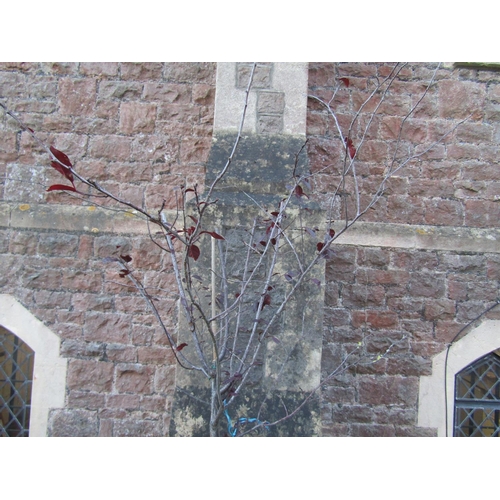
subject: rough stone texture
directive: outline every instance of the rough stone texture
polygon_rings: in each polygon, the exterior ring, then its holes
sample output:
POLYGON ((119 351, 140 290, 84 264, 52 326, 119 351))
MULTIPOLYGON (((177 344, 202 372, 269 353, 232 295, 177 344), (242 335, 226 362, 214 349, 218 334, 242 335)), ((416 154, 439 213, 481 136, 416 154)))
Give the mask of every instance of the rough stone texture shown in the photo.
MULTIPOLYGON (((329 380, 322 393, 323 435, 376 436, 410 436, 435 435, 435 430, 417 428, 418 396, 418 377, 431 374, 431 357, 442 351, 460 330, 500 298, 496 270, 497 255, 478 245, 469 251, 460 251, 460 239, 456 239, 456 247, 449 250, 391 248, 390 243, 382 243, 388 248, 337 247, 327 266, 327 281, 330 291, 326 293, 325 324, 322 367, 325 378, 352 350, 376 362, 359 366, 329 380), (375 353, 384 354, 377 362, 375 353)), ((499 162, 498 110, 500 74, 496 71, 443 67, 436 72, 436 83, 415 112, 406 119, 401 137, 404 147, 422 151, 462 120, 469 118, 438 145, 402 170, 387 183, 386 193, 362 220, 384 223, 460 227, 497 229, 499 217, 497 202, 499 162)), ((434 69, 429 63, 405 67, 364 137, 363 151, 357 151, 360 193, 364 203, 377 185, 372 179, 391 162, 391 152, 405 115, 417 100, 434 69)), ((349 78, 350 86, 340 85, 333 102, 344 137, 352 116, 366 98, 374 77, 382 78, 390 73, 390 65, 373 63, 311 63, 309 71, 309 93, 329 101, 342 77, 349 78)), ((335 123, 317 100, 309 99, 308 119, 309 155, 312 169, 318 173, 315 179, 316 198, 325 202, 338 181, 343 155, 335 123)), ((351 133, 353 144, 358 147, 364 123, 375 106, 368 103, 351 133)), ((353 196, 343 198, 344 206, 353 214, 353 196)), ((335 218, 342 219, 343 207, 338 202, 335 218)), ((425 226, 416 230, 425 232, 425 226)))
MULTIPOLYGON (((62 339, 61 354, 69 360, 66 406, 50 415, 49 434, 56 436, 167 436, 176 368, 165 338, 139 296, 118 275, 114 267, 101 261, 121 247, 131 254, 142 278, 152 286, 173 289, 173 271, 151 246, 147 235, 125 216, 114 224, 121 237, 113 236, 113 225, 87 226, 88 218, 79 216, 93 205, 63 193, 45 193, 46 186, 61 181, 41 148, 0 111, 0 200, 6 203, 0 207, 0 285, 2 293, 10 293, 62 339), (61 217, 49 224, 42 208, 48 204, 75 207, 74 218, 61 217)), ((323 436, 432 436, 436 430, 417 428, 418 377, 430 374, 432 356, 442 351, 462 327, 499 299, 500 256, 492 251, 450 249, 446 250, 338 245, 326 268, 322 369, 325 379, 353 349, 373 360, 390 349, 380 360, 353 368, 328 380, 321 394, 320 406, 323 436)), ((212 135, 216 64, 209 63, 0 63, 0 98, 46 141, 65 151, 82 174, 99 181, 114 192, 149 207, 175 207, 175 187, 186 182, 203 188, 212 135)), ((381 224, 434 225, 440 227, 498 229, 500 210, 500 74, 492 70, 443 68, 436 73, 437 84, 405 123, 402 136, 403 145, 421 151, 464 118, 471 117, 441 143, 402 170, 389 183, 375 210, 370 210, 362 220, 381 224)), ((391 159, 404 115, 416 102, 435 66, 428 64, 411 64, 404 68, 368 132, 358 158, 362 199, 375 188, 374 179, 391 159)), ((342 76, 349 78, 350 87, 341 86, 333 100, 343 132, 371 90, 374 78, 385 79, 393 66, 383 63, 310 63, 308 93, 329 100, 342 76)), ((335 123, 318 102, 309 98, 307 126, 309 162, 314 174, 312 196, 322 205, 336 188, 342 163, 341 145, 335 123)), ((278 131, 281 96, 271 93, 272 64, 260 64, 255 74, 263 131, 278 131)), ((167 326, 175 331, 178 308, 174 298, 161 302, 167 326)), ((185 415, 184 434, 199 433, 198 415, 185 415)), ((248 182, 258 180, 257 192, 268 193, 272 183, 269 177, 249 175, 248 182)), ((251 66, 240 63, 235 84, 245 88, 251 66)), ((357 124, 365 123, 374 106, 365 108, 357 124)), ((359 144, 361 128, 353 129, 352 142, 359 144)), ((340 220, 340 202, 333 217, 340 220)), ((294 157, 296 149, 282 152, 294 157)))
MULTIPOLYGON (((133 258, 132 264, 151 286, 173 286, 172 271, 161 252, 134 219, 123 215, 108 225, 101 224, 95 206, 63 193, 45 193, 46 186, 63 180, 49 165, 47 155, 24 133, 18 133, 15 124, 0 112, 0 199, 13 204, 14 209, 3 205, 0 247, 0 284, 2 293, 11 293, 62 339, 61 354, 69 360, 66 407, 51 413, 48 434, 56 436, 161 436, 169 434, 169 403, 174 387, 175 363, 165 338, 139 296, 118 273, 115 265, 103 263, 102 259, 115 255, 118 247, 133 258), (48 205, 67 205, 69 213, 48 216, 42 208, 48 205), (112 231, 122 226, 121 237, 114 237, 112 231), (15 179, 4 182, 5 172, 15 179), (161 268, 161 282, 155 278, 161 268)), ((167 196, 174 199, 173 188, 185 182, 204 184, 203 165, 210 149, 215 91, 215 63, 44 63, 22 64, 0 63, 0 98, 43 138, 65 152, 83 175, 97 180, 117 194, 158 209, 167 196)), ((177 311, 174 300, 160 303, 168 327, 174 329, 177 311)), ((153 297, 159 291, 152 288, 153 297)))

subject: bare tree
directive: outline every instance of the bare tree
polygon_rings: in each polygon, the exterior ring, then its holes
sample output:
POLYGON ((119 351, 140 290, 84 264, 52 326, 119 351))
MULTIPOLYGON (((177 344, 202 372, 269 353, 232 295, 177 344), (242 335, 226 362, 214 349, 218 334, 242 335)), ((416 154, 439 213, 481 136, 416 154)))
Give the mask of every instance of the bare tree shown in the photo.
POLYGON ((119 275, 130 280, 146 302, 166 336, 180 368, 190 372, 190 376, 204 380, 209 390, 209 436, 220 435, 222 422, 226 420, 229 435, 241 435, 271 427, 295 416, 325 382, 356 365, 374 363, 389 352, 392 346, 375 355, 365 352, 362 342, 340 360, 335 370, 301 393, 300 399, 292 409, 282 402, 281 415, 273 419, 266 418, 265 401, 272 397, 272 387, 280 387, 280 380, 291 365, 291 357, 309 352, 310 339, 306 319, 315 291, 325 287, 316 273, 318 266, 333 256, 334 243, 383 198, 390 178, 429 151, 455 129, 450 130, 437 141, 417 150, 404 140, 405 125, 434 85, 438 66, 419 97, 401 122, 398 135, 391 145, 391 158, 367 193, 361 181, 367 175, 357 158, 367 143, 373 122, 405 65, 397 63, 384 79, 372 81, 372 89, 346 125, 342 125, 334 105, 338 92, 349 92, 349 78, 339 78, 330 99, 309 96, 327 111, 336 133, 332 141, 331 160, 325 169, 313 173, 303 168, 300 160, 307 147, 291 152, 294 161, 285 191, 276 194, 276 206, 265 206, 250 193, 245 193, 254 208, 253 213, 230 230, 217 214, 217 189, 229 172, 240 143, 255 65, 246 89, 239 130, 225 165, 202 192, 195 186, 180 186, 176 210, 167 212, 162 205, 155 213, 115 195, 98 182, 82 176, 64 153, 47 144, 2 103, 0 105, 46 152, 54 169, 65 179, 65 183, 50 186, 47 191, 58 191, 79 197, 93 196, 94 201, 111 200, 119 207, 131 209, 148 224, 150 239, 171 257, 182 316, 178 335, 167 328, 161 312, 155 305, 155 297, 161 292, 146 288, 136 275, 129 255, 125 253, 105 259, 117 266, 119 275), (258 372, 272 357, 272 370, 256 416, 231 420, 229 412, 246 388, 259 383, 258 372), (315 177, 328 169, 336 178, 336 186, 315 216, 311 216, 315 177), (291 308, 297 309, 293 318, 303 318, 292 334, 285 327, 284 313, 291 308))

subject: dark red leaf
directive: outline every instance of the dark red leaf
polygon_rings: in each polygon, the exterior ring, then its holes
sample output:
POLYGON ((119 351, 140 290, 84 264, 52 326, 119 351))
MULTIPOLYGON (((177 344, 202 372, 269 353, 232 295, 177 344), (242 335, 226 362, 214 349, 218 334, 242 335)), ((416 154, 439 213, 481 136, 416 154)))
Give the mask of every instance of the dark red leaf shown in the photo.
POLYGON ((188 256, 193 258, 195 261, 199 258, 200 254, 200 250, 198 246, 193 244, 189 246, 188 252, 188 256))
POLYGON ((52 161, 50 165, 62 175, 68 179, 72 184, 74 180, 73 175, 70 170, 66 167, 62 166, 62 165, 55 161, 52 161))
POLYGON ((126 262, 127 262, 127 263, 132 261, 132 257, 131 257, 128 255, 120 255, 121 258, 126 262))
POLYGON ((123 270, 120 270, 119 275, 120 277, 124 277, 129 274, 130 274, 130 271, 125 269, 121 269, 123 270))
POLYGON ((319 242, 318 242, 317 245, 317 251, 320 252, 321 252, 322 248, 323 250, 324 244, 325 243, 319 242))
POLYGON ((205 234, 208 234, 215 239, 222 240, 226 239, 225 238, 217 233, 215 232, 207 231, 203 231, 199 234, 207 233, 205 234))
POLYGON ((50 149, 52 153, 57 159, 60 162, 67 167, 72 167, 72 166, 71 162, 66 154, 58 150, 52 146, 50 146, 50 149))
POLYGON ((333 238, 335 236, 335 232, 332 228, 331 230, 330 228, 329 233, 330 238, 333 238))
POLYGON ((339 79, 346 87, 349 87, 350 83, 348 78, 344 77, 339 79))
POLYGON ((275 211, 270 213, 272 214, 270 215, 274 215, 272 216, 277 217, 279 214, 280 213, 275 211))
POLYGON ((187 343, 183 343, 176 347, 178 348, 174 349, 178 352, 179 352, 183 349, 188 345, 187 343))
POLYGON ((269 294, 265 294, 263 304, 263 308, 266 305, 271 305, 271 296, 269 294))
POLYGON ((349 155, 351 159, 354 158, 354 157, 356 153, 356 148, 355 148, 351 139, 346 137, 345 140, 349 155))
POLYGON ((271 238, 270 243, 271 241, 272 245, 276 245, 276 240, 277 242, 276 238, 271 238))
POLYGON ((47 190, 47 192, 51 191, 55 191, 59 190, 68 191, 77 192, 77 191, 74 186, 69 186, 58 184, 50 186, 47 190))
POLYGON ((300 197, 304 196, 307 198, 309 197, 304 193, 303 188, 299 185, 298 184, 295 188, 294 193, 296 196, 300 198, 300 197))
POLYGON ((32 133, 34 134, 34 130, 29 127, 27 127, 27 131, 28 130, 32 133))

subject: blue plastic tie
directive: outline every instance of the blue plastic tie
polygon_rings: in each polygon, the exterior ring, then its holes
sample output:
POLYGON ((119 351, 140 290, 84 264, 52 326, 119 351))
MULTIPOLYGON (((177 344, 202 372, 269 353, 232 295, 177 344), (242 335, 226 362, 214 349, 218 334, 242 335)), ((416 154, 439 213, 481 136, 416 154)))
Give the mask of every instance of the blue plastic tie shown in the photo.
MULTIPOLYGON (((232 421, 226 408, 227 406, 225 399, 223 402, 225 406, 225 410, 224 411, 226 418, 228 422, 228 432, 231 437, 235 437, 238 431, 237 426, 239 424, 256 422, 260 424, 266 424, 266 422, 263 422, 256 418, 250 418, 242 417, 237 420, 236 426, 233 427, 232 421)), ((269 426, 265 425, 265 427, 268 431, 269 426)))

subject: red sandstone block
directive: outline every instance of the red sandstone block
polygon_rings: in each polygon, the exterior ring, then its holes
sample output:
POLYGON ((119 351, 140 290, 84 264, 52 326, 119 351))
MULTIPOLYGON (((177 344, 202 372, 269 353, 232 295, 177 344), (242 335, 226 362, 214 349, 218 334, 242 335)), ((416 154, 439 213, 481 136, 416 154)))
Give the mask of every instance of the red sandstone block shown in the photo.
POLYGON ((145 395, 141 397, 140 410, 147 411, 162 413, 168 409, 168 404, 166 398, 162 396, 157 396, 155 395, 151 396, 145 395))
POLYGON ((154 371, 152 367, 141 365, 143 364, 120 364, 116 366, 115 374, 116 372, 114 387, 117 392, 122 393, 145 394, 152 394, 152 378, 154 371))
POLYGON ((500 219, 500 205, 495 202, 479 200, 465 200, 465 225, 474 227, 498 227, 498 222, 500 219))
POLYGON ((365 285, 398 285, 407 282, 410 276, 409 271, 395 270, 388 270, 364 268, 357 271, 358 283, 365 285))
POLYGON ((130 331, 130 317, 126 315, 110 313, 103 313, 90 311, 85 315, 84 334, 85 340, 127 344, 130 331))
POLYGON ((464 208, 461 202, 449 200, 444 200, 434 199, 428 201, 424 220, 425 224, 438 225, 459 226, 463 225, 464 219, 464 208))
POLYGON ((58 292, 42 290, 34 292, 34 297, 36 304, 38 308, 65 309, 69 309, 71 301, 71 295, 65 292, 58 292))
POLYGON ((155 128, 156 112, 156 105, 147 103, 137 102, 123 102, 120 108, 120 119, 119 128, 120 132, 126 134, 149 133, 153 132, 155 128))
POLYGON ((493 135, 494 129, 492 125, 484 123, 478 123, 472 122, 470 123, 463 123, 457 130, 455 134, 458 141, 463 142, 476 144, 481 143, 487 143, 493 141, 493 135))
POLYGON ((59 81, 59 91, 58 95, 59 99, 60 111, 62 114, 77 115, 89 115, 93 113, 96 100, 96 80, 88 78, 82 79, 64 78, 59 81))
POLYGON ((197 104, 212 107, 214 103, 215 99, 215 88, 213 85, 205 84, 195 84, 192 88, 192 98, 194 103, 197 104))
POLYGON ((26 90, 26 76, 22 74, 12 72, 0 72, 0 95, 2 99, 13 98, 17 98, 28 95, 26 90))
POLYGON ((124 183, 119 185, 118 189, 113 191, 118 194, 119 198, 133 204, 138 207, 142 207, 144 202, 144 188, 141 186, 135 186, 124 183))
POLYGON ((69 389, 84 390, 92 391, 97 393, 108 392, 112 389, 114 366, 112 363, 89 360, 70 360, 68 367, 67 385, 69 389))
POLYGON ((373 376, 361 376, 359 382, 359 402, 363 404, 384 405, 397 404, 411 407, 416 404, 418 393, 418 377, 412 377, 390 376, 385 377, 373 376))
POLYGON ((170 347, 155 346, 151 347, 137 347, 138 357, 138 361, 143 364, 170 365, 175 364, 175 358, 170 347))
POLYGON ((323 112, 317 113, 309 112, 307 115, 307 135, 326 135, 328 131, 329 121, 327 116, 323 112))
POLYGON ((102 285, 102 275, 101 271, 67 269, 64 271, 61 282, 61 286, 65 289, 70 290, 100 292, 102 285))
POLYGON ((113 435, 113 421, 114 420, 110 419, 99 418, 99 437, 112 437, 113 435))
POLYGON ((379 285, 345 285, 342 290, 342 304, 346 307, 350 308, 373 307, 377 307, 383 305, 385 301, 385 288, 379 285))
POLYGON ((448 343, 452 341, 458 333, 467 323, 460 323, 455 321, 449 320, 437 320, 435 328, 435 337, 436 341, 443 343, 448 343))
POLYGON ((106 312, 112 312, 114 308, 114 301, 112 296, 102 295, 99 290, 94 293, 71 293, 71 299, 72 309, 75 311, 84 312, 88 310, 106 312))
POLYGON ((335 76, 336 76, 335 67, 335 63, 318 63, 310 62, 308 70, 308 81, 309 87, 335 87, 337 83, 335 76))
POLYGON ((164 209, 176 209, 178 202, 175 195, 178 189, 167 185, 166 186, 148 185, 145 190, 144 195, 144 203, 147 209, 152 210, 159 210, 165 201, 164 209))
MULTIPOLYGON (((189 104, 176 103, 170 104, 159 103, 158 106, 158 120, 162 120, 172 122, 177 126, 181 124, 187 124, 192 125, 199 122, 200 107, 189 104)), ((178 135, 184 135, 183 133, 178 135)))
POLYGON ((122 81, 106 81, 106 80, 99 83, 98 96, 100 100, 117 99, 124 100, 133 99, 137 100, 141 98, 143 88, 143 84, 138 82, 122 81))
POLYGON ((98 423, 97 412, 80 409, 61 410, 57 409, 50 414, 48 436, 73 437, 94 437, 98 435, 98 423))
POLYGON ((113 76, 117 75, 118 71, 118 63, 114 62, 82 62, 79 66, 80 73, 86 76, 113 76))
POLYGON ((146 63, 142 62, 141 63, 127 62, 125 63, 121 63, 120 69, 121 73, 121 77, 125 80, 135 80, 139 81, 150 80, 158 80, 162 78, 163 67, 163 63, 150 62, 146 63))
POLYGON ((193 124, 193 135, 200 137, 212 137, 213 132, 214 112, 214 107, 210 106, 201 106, 200 109, 200 115, 199 124, 193 124))
POLYGON ((463 119, 472 114, 472 119, 477 120, 481 119, 483 115, 483 109, 486 93, 486 85, 468 81, 462 81, 444 80, 439 83, 439 116, 443 118, 448 118, 463 119))
POLYGON ((201 63, 169 62, 170 63, 165 63, 164 78, 168 81, 183 83, 187 82, 192 83, 204 83, 213 85, 215 84, 216 64, 208 62, 201 63))
POLYGON ((106 354, 109 361, 125 363, 136 363, 138 355, 137 354, 137 349, 133 346, 111 343, 106 344, 106 354))
POLYGON ((78 70, 79 63, 75 62, 48 62, 46 63, 40 63, 40 66, 44 73, 50 74, 61 75, 68 75, 77 74, 78 70))
POLYGON ((363 424, 351 424, 351 431, 350 435, 354 437, 396 437, 396 431, 394 425, 363 424))
POLYGON ((36 233, 28 232, 19 232, 15 231, 10 235, 9 248, 9 253, 18 254, 29 255, 33 255, 37 253, 38 240, 38 236, 36 233))
MULTIPOLYGON (((351 91, 351 96, 354 109, 355 112, 359 111, 362 107, 362 113, 371 113, 375 112, 381 101, 381 96, 377 95, 372 96, 371 92, 365 91, 351 91)), ((348 128, 341 128, 344 130, 348 130, 348 128)))
POLYGON ((111 394, 106 396, 106 406, 109 408, 119 408, 127 410, 135 410, 139 408, 140 402, 141 399, 139 395, 133 394, 111 394))
POLYGON ((128 161, 131 151, 131 146, 132 138, 120 136, 112 135, 103 137, 99 136, 90 138, 89 151, 90 156, 100 160, 105 159, 113 161, 128 161))
POLYGON ((103 407, 105 403, 105 398, 104 394, 93 392, 82 391, 76 390, 70 390, 68 396, 68 408, 83 408, 89 410, 95 410, 99 409, 103 407))
POLYGON ((37 270, 25 268, 22 279, 24 286, 37 289, 57 290, 61 290, 61 282, 63 273, 61 271, 53 269, 41 269, 37 270))
POLYGON ((211 143, 211 138, 199 138, 183 137, 180 144, 180 161, 183 163, 203 163, 207 161, 211 143))
POLYGON ((369 310, 367 311, 353 311, 352 316, 352 326, 356 328, 368 325, 372 328, 377 329, 388 329, 397 327, 398 323, 398 316, 394 312, 386 311, 369 310))
POLYGON ((192 90, 190 85, 182 84, 177 84, 158 82, 146 82, 143 87, 142 99, 149 101, 156 101, 168 103, 183 104, 187 104, 191 103, 192 90))

